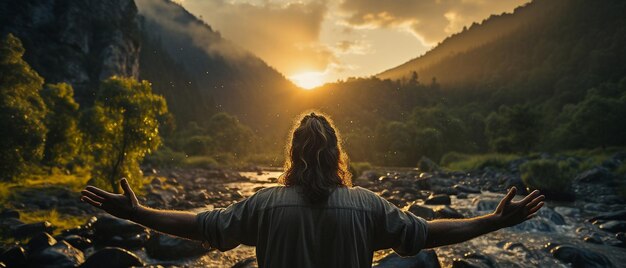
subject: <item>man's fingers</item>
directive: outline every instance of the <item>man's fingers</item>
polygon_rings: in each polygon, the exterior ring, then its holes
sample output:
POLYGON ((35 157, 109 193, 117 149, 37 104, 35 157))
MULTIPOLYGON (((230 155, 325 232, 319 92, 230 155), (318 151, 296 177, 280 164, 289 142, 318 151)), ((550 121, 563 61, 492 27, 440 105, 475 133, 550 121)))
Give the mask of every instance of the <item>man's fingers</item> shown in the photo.
POLYGON ((525 205, 532 200, 538 196, 539 196, 540 192, 537 190, 535 190, 532 192, 520 201, 518 202, 525 205))
POLYGON ((541 195, 535 198, 526 205, 526 208, 529 209, 535 207, 537 204, 545 199, 545 196, 543 195, 541 195))
POLYGON ((538 204, 530 209, 528 213, 531 214, 531 215, 536 213, 544 204, 544 202, 539 202, 538 204))
POLYGON ((120 182, 122 188, 125 194, 130 195, 135 195, 130 187, 128 182, 126 178, 122 178, 120 182))
POLYGON ((497 206, 500 207, 510 202, 515 196, 517 191, 516 187, 512 187, 504 198, 501 200, 499 205, 497 206))
POLYGON ((528 220, 535 217, 537 214, 538 213, 533 213, 531 214, 524 219, 528 220))
POLYGON ((86 196, 82 196, 80 199, 81 201, 86 202, 90 204, 95 207, 100 208, 101 208, 102 204, 102 203, 97 202, 86 196))
POLYGON ((87 186, 86 189, 87 190, 106 199, 106 198, 110 198, 113 197, 113 194, 96 187, 92 186, 87 186))
POLYGON ((82 190, 81 193, 84 196, 88 197, 93 200, 99 202, 104 202, 105 200, 104 198, 93 193, 87 190, 82 190))

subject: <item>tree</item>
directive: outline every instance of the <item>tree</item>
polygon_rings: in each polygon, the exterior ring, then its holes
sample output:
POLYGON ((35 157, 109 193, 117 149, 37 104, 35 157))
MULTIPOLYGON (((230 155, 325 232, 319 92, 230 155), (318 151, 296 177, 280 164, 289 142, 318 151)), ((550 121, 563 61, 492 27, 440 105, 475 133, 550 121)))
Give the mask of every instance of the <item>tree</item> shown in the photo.
POLYGON ((46 85, 41 92, 41 96, 48 110, 45 119, 45 123, 48 129, 43 156, 43 163, 48 165, 62 167, 66 165, 75 158, 78 153, 81 142, 81 134, 78 127, 78 113, 79 105, 74 101, 73 94, 73 89, 70 84, 61 83, 60 84, 46 85))
POLYGON ((10 179, 22 172, 28 164, 39 161, 43 154, 46 129, 44 122, 46 111, 45 105, 39 94, 44 81, 22 58, 25 51, 20 40, 10 33, 0 43, 0 180, 10 179))
POLYGON ((528 152, 532 147, 536 145, 539 140, 540 134, 540 122, 541 116, 535 111, 531 109, 529 105, 516 105, 512 107, 502 106, 496 112, 492 112, 488 117, 486 123, 486 135, 488 136, 491 147, 495 150, 501 152, 528 152))
POLYGON ((159 117, 167 113, 167 107, 164 98, 153 93, 149 82, 144 80, 139 82, 131 78, 113 77, 102 82, 93 107, 85 114, 83 123, 90 140, 94 159, 93 177, 108 182, 114 191, 118 191, 117 180, 122 177, 126 177, 134 185, 140 185, 141 173, 139 164, 145 155, 157 149, 161 143, 161 139, 159 135, 159 117))

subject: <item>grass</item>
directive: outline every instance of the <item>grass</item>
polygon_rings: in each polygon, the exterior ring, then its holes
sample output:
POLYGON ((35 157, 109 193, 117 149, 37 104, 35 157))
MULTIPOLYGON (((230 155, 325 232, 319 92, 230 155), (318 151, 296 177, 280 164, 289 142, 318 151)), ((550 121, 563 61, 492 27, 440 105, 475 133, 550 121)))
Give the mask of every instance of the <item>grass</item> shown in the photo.
POLYGON ((519 155, 511 154, 504 154, 494 153, 474 155, 455 153, 451 153, 444 155, 441 161, 442 166, 450 170, 459 171, 463 171, 478 170, 487 167, 502 169, 508 167, 508 163, 521 157, 519 155))
POLYGON ((571 194, 571 182, 576 170, 568 161, 562 161, 542 159, 528 161, 520 166, 521 177, 525 185, 530 188, 540 190, 547 194, 558 195, 566 195, 571 194))
POLYGON ((20 211, 20 220, 26 223, 33 223, 37 222, 48 221, 52 223, 56 228, 53 233, 53 235, 58 234, 62 230, 73 228, 80 225, 84 224, 90 216, 81 217, 83 216, 76 216, 60 213, 57 210, 53 209, 51 210, 22 211, 20 211))

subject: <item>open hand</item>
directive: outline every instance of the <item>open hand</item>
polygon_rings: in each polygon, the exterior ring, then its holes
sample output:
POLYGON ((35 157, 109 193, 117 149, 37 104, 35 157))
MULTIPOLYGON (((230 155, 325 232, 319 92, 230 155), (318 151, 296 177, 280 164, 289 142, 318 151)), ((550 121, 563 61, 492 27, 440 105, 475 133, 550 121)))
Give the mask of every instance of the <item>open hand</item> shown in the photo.
POLYGON ((123 177, 120 183, 123 190, 123 194, 114 194, 93 186, 88 186, 83 190, 81 192, 80 200, 88 203, 95 207, 103 210, 116 217, 126 219, 130 219, 139 207, 138 199, 130 187, 126 179, 123 177))
POLYGON ((493 213, 500 227, 509 227, 525 221, 535 216, 537 212, 544 204, 545 195, 540 195, 540 193, 537 189, 519 201, 512 201, 517 191, 516 187, 512 187, 507 194, 501 201, 493 213))

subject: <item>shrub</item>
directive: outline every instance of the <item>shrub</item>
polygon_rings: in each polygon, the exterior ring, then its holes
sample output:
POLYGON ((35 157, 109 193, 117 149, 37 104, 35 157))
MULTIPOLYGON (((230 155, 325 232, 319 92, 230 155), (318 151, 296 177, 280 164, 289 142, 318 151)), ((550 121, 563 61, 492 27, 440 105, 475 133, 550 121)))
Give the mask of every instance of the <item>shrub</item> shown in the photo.
POLYGON ((555 199, 571 199, 573 195, 571 184, 573 176, 575 171, 571 164, 567 161, 561 161, 542 159, 525 162, 520 167, 520 169, 522 180, 527 187, 531 189, 537 189, 543 192, 548 198, 555 199))
POLYGON ((189 157, 185 159, 184 164, 189 167, 204 168, 214 168, 218 166, 219 165, 218 161, 217 161, 211 157, 205 156, 192 156, 194 157, 189 157))
POLYGON ((354 175, 352 176, 357 177, 361 175, 364 171, 371 170, 373 169, 373 166, 368 162, 354 162, 350 163, 350 172, 354 175))
POLYGON ((446 163, 444 166, 451 170, 463 171, 478 170, 486 168, 502 169, 507 168, 510 162, 514 160, 519 158, 519 156, 511 154, 502 154, 492 153, 494 154, 474 155, 464 155, 460 154, 448 156, 447 154, 442 160, 442 163, 446 163), (455 157, 459 157, 457 159, 455 162, 455 157))
POLYGON ((144 160, 144 164, 149 164, 158 167, 174 167, 181 166, 185 160, 186 157, 184 153, 174 151, 168 147, 164 146, 152 154, 148 155, 144 160))

